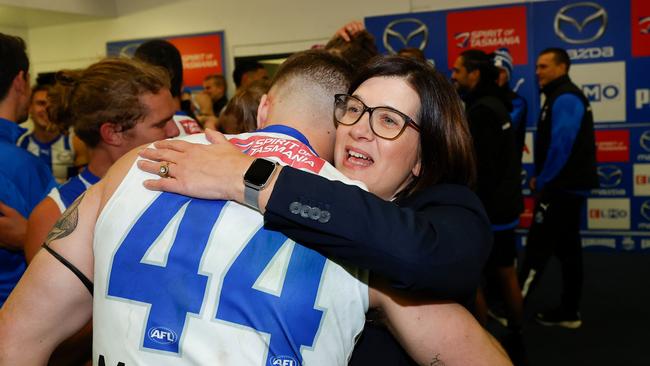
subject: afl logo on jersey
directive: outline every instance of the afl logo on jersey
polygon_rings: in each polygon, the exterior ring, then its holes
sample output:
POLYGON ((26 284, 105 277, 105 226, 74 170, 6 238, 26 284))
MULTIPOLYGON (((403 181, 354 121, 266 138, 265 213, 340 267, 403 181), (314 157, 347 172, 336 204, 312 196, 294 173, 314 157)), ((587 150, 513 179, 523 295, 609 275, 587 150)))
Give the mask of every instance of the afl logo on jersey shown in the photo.
POLYGON ((288 356, 278 356, 276 357, 272 357, 270 361, 272 366, 297 366, 299 365, 297 361, 292 357, 288 356))
POLYGON ((178 338, 175 332, 168 328, 162 327, 156 327, 150 329, 148 333, 148 337, 153 341, 160 344, 172 344, 177 342, 178 338))

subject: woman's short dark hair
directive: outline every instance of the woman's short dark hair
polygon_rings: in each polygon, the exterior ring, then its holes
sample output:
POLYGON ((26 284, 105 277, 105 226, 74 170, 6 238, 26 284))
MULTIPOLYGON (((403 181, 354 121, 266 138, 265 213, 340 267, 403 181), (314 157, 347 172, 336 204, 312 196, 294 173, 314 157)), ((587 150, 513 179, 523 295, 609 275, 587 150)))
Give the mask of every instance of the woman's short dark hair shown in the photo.
POLYGON ((360 70, 351 85, 349 93, 353 93, 364 81, 374 77, 402 77, 416 92, 420 99, 420 108, 416 121, 420 127, 420 156, 421 168, 419 176, 400 193, 398 197, 405 197, 434 184, 450 183, 473 186, 475 179, 475 161, 471 138, 460 98, 449 81, 429 64, 418 60, 395 56, 381 56, 372 60, 360 70))

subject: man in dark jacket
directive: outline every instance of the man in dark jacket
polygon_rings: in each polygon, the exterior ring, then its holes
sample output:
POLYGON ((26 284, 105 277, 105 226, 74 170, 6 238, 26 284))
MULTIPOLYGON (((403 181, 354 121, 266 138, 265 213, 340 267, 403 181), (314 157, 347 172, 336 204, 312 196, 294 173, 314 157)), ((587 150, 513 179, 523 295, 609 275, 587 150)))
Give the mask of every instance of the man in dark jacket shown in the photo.
POLYGON ((561 263, 563 287, 561 305, 556 309, 536 314, 536 318, 541 324, 575 328, 581 327, 579 304, 582 289, 583 271, 581 240, 579 232, 581 214, 586 195, 590 189, 598 187, 596 167, 593 118, 590 105, 580 89, 571 81, 568 75, 570 60, 565 50, 557 48, 549 48, 540 53, 536 66, 536 72, 545 101, 538 122, 534 156, 536 177, 531 180, 530 184, 537 197, 533 223, 530 229, 523 265, 520 274, 524 297, 528 296, 540 277, 551 255, 556 255, 561 263))
MULTIPOLYGON (((498 279, 507 305, 509 326, 519 329, 522 321, 522 301, 514 267, 516 252, 515 228, 518 223, 519 215, 523 208, 520 184, 521 162, 509 111, 512 107, 504 89, 497 86, 498 71, 489 55, 479 50, 466 50, 458 57, 452 70, 452 80, 466 105, 466 113, 475 148, 477 160, 477 193, 487 211, 492 227, 494 243, 486 269, 487 276, 498 279)), ((485 323, 486 308, 480 295, 477 300, 477 317, 485 323)))

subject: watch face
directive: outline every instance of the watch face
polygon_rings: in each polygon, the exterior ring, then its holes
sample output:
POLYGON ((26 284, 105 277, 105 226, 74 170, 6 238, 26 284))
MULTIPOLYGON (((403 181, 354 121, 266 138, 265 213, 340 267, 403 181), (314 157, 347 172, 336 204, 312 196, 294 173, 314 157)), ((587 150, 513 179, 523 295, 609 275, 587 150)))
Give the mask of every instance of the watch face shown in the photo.
POLYGON ((275 168, 275 163, 268 160, 257 158, 249 168, 245 174, 244 181, 250 184, 257 186, 262 186, 265 184, 275 168))

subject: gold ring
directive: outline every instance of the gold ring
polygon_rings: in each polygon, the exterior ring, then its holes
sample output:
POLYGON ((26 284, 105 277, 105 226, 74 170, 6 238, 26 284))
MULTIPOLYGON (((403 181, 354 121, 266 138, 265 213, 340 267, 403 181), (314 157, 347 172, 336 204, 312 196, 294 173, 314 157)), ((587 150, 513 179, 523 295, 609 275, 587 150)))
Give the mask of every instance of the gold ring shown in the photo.
POLYGON ((161 164, 159 168, 158 175, 162 178, 168 178, 169 176, 169 163, 167 162, 165 162, 161 164))

